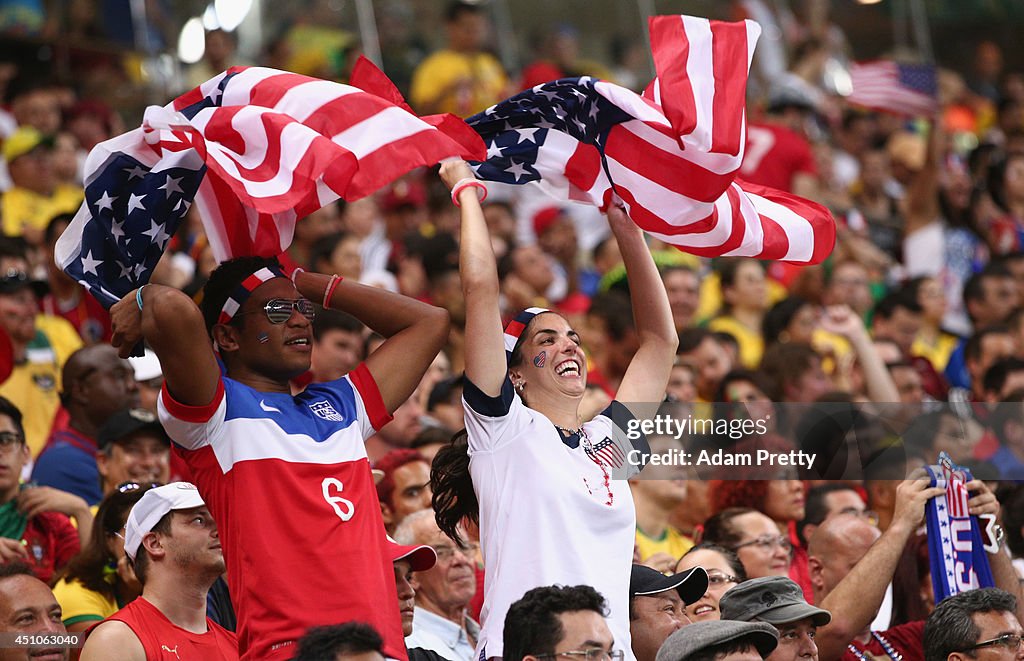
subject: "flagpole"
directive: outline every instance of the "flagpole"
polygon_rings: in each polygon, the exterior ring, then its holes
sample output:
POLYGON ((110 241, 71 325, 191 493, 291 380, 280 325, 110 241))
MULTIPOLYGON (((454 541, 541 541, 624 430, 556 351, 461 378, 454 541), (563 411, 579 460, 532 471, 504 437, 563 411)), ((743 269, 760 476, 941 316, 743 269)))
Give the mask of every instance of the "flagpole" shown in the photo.
POLYGON ((656 9, 654 0, 637 0, 637 5, 640 21, 640 32, 643 37, 645 42, 650 70, 655 71, 653 56, 647 22, 648 17, 656 16, 656 9))
POLYGON ((919 53, 928 64, 934 63, 933 51, 930 36, 930 30, 925 8, 922 0, 909 0, 910 4, 910 8, 911 20, 919 53))
POLYGON ((356 0, 355 6, 362 45, 362 50, 365 56, 378 67, 383 68, 382 58, 380 48, 379 36, 376 25, 374 12, 371 0, 356 0))

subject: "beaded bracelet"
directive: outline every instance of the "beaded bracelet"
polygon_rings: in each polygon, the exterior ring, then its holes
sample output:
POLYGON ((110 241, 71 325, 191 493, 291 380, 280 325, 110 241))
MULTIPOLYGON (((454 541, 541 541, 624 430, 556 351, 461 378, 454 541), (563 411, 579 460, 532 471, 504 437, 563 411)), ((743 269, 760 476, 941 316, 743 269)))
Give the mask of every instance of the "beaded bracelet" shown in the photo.
POLYGON ((142 290, 151 283, 148 283, 143 285, 137 289, 136 298, 137 305, 140 312, 143 308, 143 303, 142 290))
POLYGON ((457 182, 452 188, 451 197, 453 203, 457 206, 461 206, 458 199, 461 192, 468 187, 475 187, 479 189, 478 194, 479 201, 483 202, 487 197, 488 192, 485 184, 474 178, 467 177, 457 182))
POLYGON ((330 300, 336 288, 343 278, 337 274, 333 274, 325 290, 323 305, 324 308, 328 308, 330 300))

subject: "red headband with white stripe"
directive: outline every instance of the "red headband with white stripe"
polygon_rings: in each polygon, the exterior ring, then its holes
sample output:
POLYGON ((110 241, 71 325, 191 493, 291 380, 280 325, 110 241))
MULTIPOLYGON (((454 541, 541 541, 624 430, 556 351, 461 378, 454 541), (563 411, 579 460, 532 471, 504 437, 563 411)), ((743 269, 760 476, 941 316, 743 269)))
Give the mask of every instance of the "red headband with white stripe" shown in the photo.
POLYGON ((222 324, 229 323, 253 291, 262 284, 276 277, 287 277, 277 266, 268 266, 258 270, 243 280, 241 284, 233 291, 231 296, 227 298, 221 310, 217 323, 222 324))
POLYGON ((506 353, 507 361, 511 361, 511 356, 516 344, 526 327, 535 316, 542 313, 549 312, 547 308, 533 307, 524 310, 518 313, 513 320, 508 323, 504 330, 504 342, 506 353))

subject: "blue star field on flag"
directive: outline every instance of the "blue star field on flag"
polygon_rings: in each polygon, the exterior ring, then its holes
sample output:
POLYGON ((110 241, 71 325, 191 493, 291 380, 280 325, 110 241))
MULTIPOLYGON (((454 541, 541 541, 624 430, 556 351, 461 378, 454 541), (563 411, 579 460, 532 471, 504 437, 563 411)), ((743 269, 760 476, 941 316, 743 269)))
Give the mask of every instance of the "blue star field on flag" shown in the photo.
POLYGON ((542 179, 541 174, 534 166, 538 159, 538 150, 545 144, 549 131, 560 131, 584 143, 601 147, 613 125, 633 119, 630 115, 595 90, 596 78, 586 77, 566 78, 536 86, 518 94, 467 119, 467 123, 479 133, 487 146, 487 161, 471 163, 480 179, 513 184, 521 184, 542 179))
POLYGON ((85 201, 79 213, 86 213, 90 216, 82 232, 80 254, 66 269, 67 274, 78 281, 86 283, 92 293, 108 308, 129 292, 148 281, 168 242, 178 228, 191 205, 207 168, 171 167, 154 172, 137 159, 122 153, 111 158, 100 172, 85 189, 85 201))

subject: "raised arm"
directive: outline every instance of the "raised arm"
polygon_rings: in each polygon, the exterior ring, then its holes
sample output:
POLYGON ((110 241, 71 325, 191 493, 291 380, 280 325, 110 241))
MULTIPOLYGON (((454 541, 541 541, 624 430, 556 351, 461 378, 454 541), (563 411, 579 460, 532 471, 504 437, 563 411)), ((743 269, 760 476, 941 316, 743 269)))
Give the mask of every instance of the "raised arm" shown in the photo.
MULTIPOLYGON (((499 283, 496 263, 489 235, 475 187, 464 187, 458 197, 461 213, 460 254, 459 261, 461 283, 466 306, 465 351, 465 369, 467 378, 487 396, 498 397, 507 374, 499 299, 499 283)), ((451 190, 461 180, 475 177, 463 161, 451 161, 442 164, 440 174, 443 181, 451 190)))
POLYGON ((678 338, 664 285, 640 229, 621 208, 610 206, 607 215, 624 261, 630 290, 635 328, 639 341, 639 347, 624 375, 615 398, 622 402, 649 403, 660 402, 664 397, 678 342, 678 338))
POLYGON ((192 300, 182 292, 173 288, 155 284, 144 286, 141 291, 133 290, 111 308, 112 334, 111 344, 118 349, 121 357, 127 357, 132 347, 144 337, 159 358, 167 388, 176 401, 187 406, 204 406, 211 403, 216 395, 220 377, 220 372, 201 312, 192 300))
POLYGON ((896 507, 892 524, 818 606, 832 613, 832 620, 827 626, 818 629, 816 641, 821 659, 835 659, 841 657, 850 641, 868 627, 880 608, 887 587, 893 576, 904 548, 911 536, 923 521, 925 504, 930 498, 943 493, 943 489, 929 486, 927 477, 914 480, 906 480, 897 488, 896 507))
MULTIPOLYGON (((399 294, 349 281, 344 279, 333 290, 328 306, 355 316, 370 328, 388 339, 364 362, 377 384, 387 411, 392 414, 413 392, 427 369, 447 340, 449 328, 449 317, 447 311, 399 294)), ((313 301, 323 301, 328 286, 331 280, 330 276, 314 273, 300 272, 294 280, 299 293, 313 301)))
POLYGON ((940 216, 939 197, 939 164, 940 152, 945 141, 945 135, 941 121, 933 121, 929 123, 930 129, 926 144, 926 157, 922 168, 915 176, 907 188, 902 210, 905 217, 904 237, 936 220, 940 216))
POLYGON ((849 341, 863 370, 868 397, 874 402, 885 403, 896 403, 900 402, 898 390, 885 364, 877 352, 861 319, 847 305, 829 307, 826 311, 821 323, 823 330, 840 335, 849 341))

